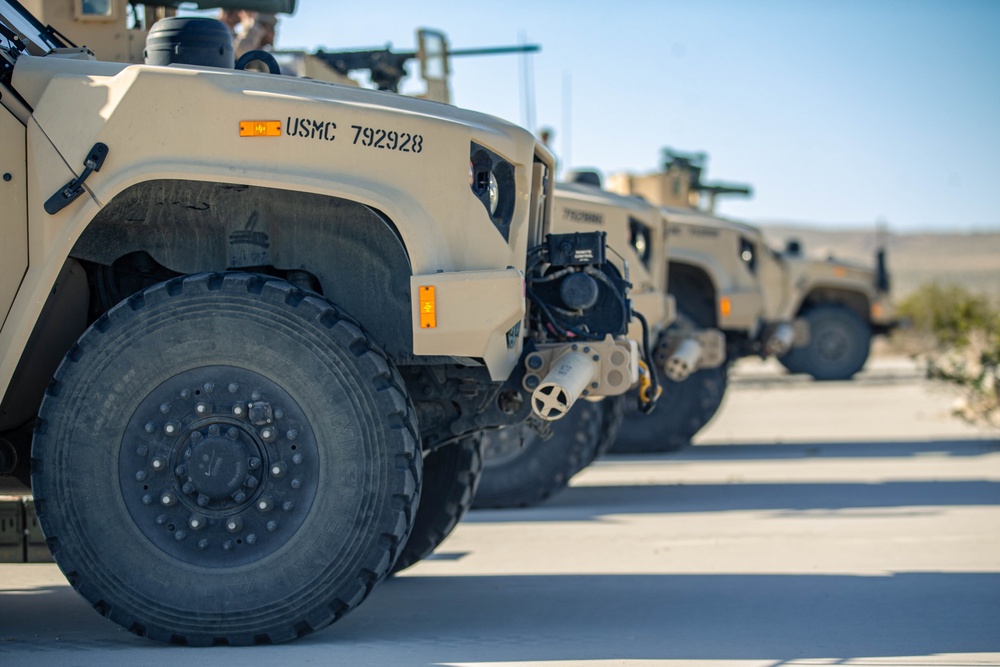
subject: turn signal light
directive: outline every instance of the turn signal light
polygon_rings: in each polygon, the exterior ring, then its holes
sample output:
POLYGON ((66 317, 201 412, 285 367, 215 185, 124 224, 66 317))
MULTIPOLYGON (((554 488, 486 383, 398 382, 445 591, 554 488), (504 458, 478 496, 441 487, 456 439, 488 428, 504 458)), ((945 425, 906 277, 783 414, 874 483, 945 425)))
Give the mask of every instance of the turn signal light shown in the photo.
POLYGON ((722 297, 719 302, 719 308, 720 312, 723 317, 727 317, 731 315, 732 310, 732 306, 731 301, 729 297, 722 297))
POLYGON ((281 121, 252 121, 240 121, 240 137, 274 137, 281 136, 281 121))
POLYGON ((436 311, 435 286, 419 286, 420 323, 421 328, 436 328, 436 311))

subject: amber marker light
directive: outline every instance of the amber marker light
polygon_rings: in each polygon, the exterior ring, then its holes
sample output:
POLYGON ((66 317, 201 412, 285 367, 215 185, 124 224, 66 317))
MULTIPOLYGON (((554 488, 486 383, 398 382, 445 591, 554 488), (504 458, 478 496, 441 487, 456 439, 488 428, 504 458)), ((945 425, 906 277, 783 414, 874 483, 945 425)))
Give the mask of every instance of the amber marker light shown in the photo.
POLYGON ((839 266, 835 267, 833 272, 836 277, 844 277, 848 274, 846 268, 839 266))
POLYGON ((719 304, 719 308, 720 312, 723 317, 727 317, 731 315, 732 310, 732 306, 731 301, 729 297, 721 297, 719 304))
POLYGON ((419 293, 420 317, 420 324, 421 328, 436 328, 436 311, 435 286, 419 286, 419 293))
POLYGON ((272 121, 252 120, 250 121, 240 121, 240 137, 274 137, 281 136, 281 121, 272 121))
POLYGON ((877 320, 882 318, 884 313, 883 307, 881 303, 876 302, 871 304, 870 309, 871 318, 877 320))

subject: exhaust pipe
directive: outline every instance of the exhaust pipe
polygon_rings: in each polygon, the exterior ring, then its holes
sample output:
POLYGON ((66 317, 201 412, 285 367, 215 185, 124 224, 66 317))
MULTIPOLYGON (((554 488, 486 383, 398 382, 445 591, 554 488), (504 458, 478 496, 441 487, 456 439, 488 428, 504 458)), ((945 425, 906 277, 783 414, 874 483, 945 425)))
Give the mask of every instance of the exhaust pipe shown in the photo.
POLYGON ((777 356, 782 356, 790 350, 795 340, 795 331, 793 326, 788 323, 783 323, 776 326, 774 330, 769 337, 765 345, 766 351, 777 356))
POLYGON ((569 352, 560 358, 532 394, 532 408, 535 414, 545 420, 557 420, 566 415, 576 401, 591 384, 599 369, 599 365, 591 355, 580 352, 569 352))
POLYGON ((702 344, 696 338, 684 338, 667 360, 664 366, 665 373, 669 379, 675 382, 681 382, 685 380, 697 369, 703 353, 702 344))

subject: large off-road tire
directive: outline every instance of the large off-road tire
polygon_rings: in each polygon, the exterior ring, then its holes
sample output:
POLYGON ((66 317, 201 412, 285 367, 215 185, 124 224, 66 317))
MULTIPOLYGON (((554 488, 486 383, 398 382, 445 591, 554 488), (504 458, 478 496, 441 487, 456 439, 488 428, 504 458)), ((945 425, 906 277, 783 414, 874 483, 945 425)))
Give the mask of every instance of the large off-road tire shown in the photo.
POLYGON ((543 501, 567 486, 571 477, 592 461, 600 437, 603 411, 602 404, 579 400, 565 417, 551 424, 553 436, 545 441, 528 425, 509 427, 484 433, 484 472, 473 504, 473 508, 510 508, 531 506, 543 501))
POLYGON ((634 403, 638 400, 634 393, 606 398, 601 404, 603 411, 599 439, 590 463, 601 457, 609 451, 616 441, 626 413, 626 403, 634 403))
POLYGON ((872 334, 870 325, 851 309, 843 306, 831 304, 814 307, 803 315, 809 326, 810 336, 807 345, 793 349, 778 359, 791 373, 807 373, 817 380, 847 380, 863 368, 869 355, 872 334))
POLYGON ((626 404, 624 421, 618 432, 618 437, 611 449, 610 453, 662 453, 678 451, 690 444, 691 438, 707 424, 719 409, 727 387, 727 364, 715 368, 698 370, 681 383, 671 381, 657 368, 663 392, 654 411, 648 415, 641 414, 632 400, 626 404))
POLYGON ((392 571, 397 572, 407 568, 431 554, 451 533, 465 514, 472 506, 483 471, 482 434, 476 434, 444 446, 428 454, 423 461, 423 481, 420 502, 410 535, 392 571))
POLYGON ((282 281, 252 274, 205 274, 170 280, 135 294, 96 321, 66 356, 47 392, 36 426, 32 456, 33 484, 38 515, 52 554, 74 588, 105 616, 138 635, 172 643, 245 645, 286 641, 328 625, 359 604, 389 572, 409 532, 419 497, 421 460, 413 409, 397 371, 357 324, 324 299, 282 281))

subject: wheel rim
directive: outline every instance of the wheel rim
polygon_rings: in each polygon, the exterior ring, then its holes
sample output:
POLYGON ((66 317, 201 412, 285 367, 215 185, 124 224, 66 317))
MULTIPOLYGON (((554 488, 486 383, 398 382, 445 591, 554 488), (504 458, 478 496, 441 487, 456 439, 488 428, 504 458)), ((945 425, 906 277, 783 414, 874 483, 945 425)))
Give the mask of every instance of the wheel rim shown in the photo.
POLYGON ((283 388, 260 374, 236 367, 216 366, 183 371, 155 388, 141 403, 126 426, 119 456, 119 479, 124 502, 138 530, 151 542, 171 556, 189 564, 210 567, 231 567, 250 563, 270 555, 288 542, 303 524, 318 488, 318 443, 301 408, 283 388))
POLYGON ((850 341, 848 335, 842 330, 838 328, 832 328, 826 330, 819 334, 816 345, 817 352, 821 358, 827 361, 838 361, 846 357, 850 348, 850 341))

